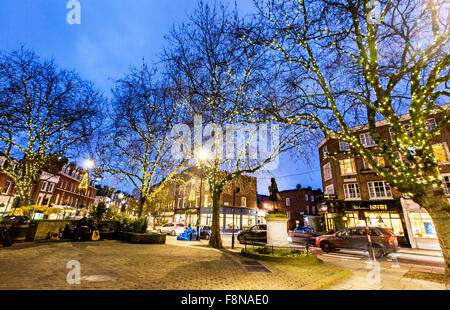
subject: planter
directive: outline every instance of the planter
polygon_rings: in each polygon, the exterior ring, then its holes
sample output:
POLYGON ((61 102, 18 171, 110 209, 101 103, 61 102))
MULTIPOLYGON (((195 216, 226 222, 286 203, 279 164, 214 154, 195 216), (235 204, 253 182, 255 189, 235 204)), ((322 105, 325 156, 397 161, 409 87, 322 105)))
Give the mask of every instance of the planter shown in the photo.
POLYGON ((152 233, 142 233, 124 232, 120 232, 119 235, 120 240, 126 242, 132 243, 149 244, 165 244, 166 238, 166 234, 152 233))
POLYGON ((309 256, 290 257, 276 256, 264 254, 252 253, 247 250, 243 249, 241 251, 241 255, 250 258, 259 260, 275 262, 282 263, 300 265, 311 265, 320 264, 324 262, 318 259, 316 255, 310 253, 309 256))

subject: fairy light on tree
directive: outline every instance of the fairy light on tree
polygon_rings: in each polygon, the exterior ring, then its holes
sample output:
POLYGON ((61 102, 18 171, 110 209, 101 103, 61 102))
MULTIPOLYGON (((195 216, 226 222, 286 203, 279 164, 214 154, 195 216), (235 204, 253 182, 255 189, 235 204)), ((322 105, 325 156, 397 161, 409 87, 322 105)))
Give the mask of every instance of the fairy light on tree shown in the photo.
MULTIPOLYGON (((300 103, 308 108, 286 110, 285 106, 272 106, 266 109, 266 113, 287 124, 302 123, 321 130, 325 138, 339 140, 350 143, 352 156, 364 158, 376 173, 384 177, 389 184, 408 196, 427 210, 433 220, 445 260, 447 278, 450 277, 450 227, 447 222, 450 217, 450 205, 445 193, 439 169, 439 165, 432 147, 433 139, 448 126, 450 115, 449 104, 444 104, 450 95, 444 84, 449 81, 450 56, 448 49, 450 31, 448 6, 444 0, 378 1, 380 15, 376 23, 368 22, 366 18, 371 11, 368 1, 312 1, 278 0, 270 2, 258 0, 254 25, 249 34, 253 44, 266 47, 273 55, 273 59, 301 82, 296 85, 293 102, 300 103), (376 145, 367 148, 356 136, 363 128, 370 133, 376 145), (384 121, 392 130, 393 140, 385 139, 378 130, 377 121, 384 121), (432 129, 427 128, 427 120, 436 116, 440 118, 432 129), (391 165, 383 166, 375 159, 382 155, 391 165), (320 49, 333 45, 334 49, 327 49, 327 57, 321 56, 320 49), (313 19, 308 12, 311 8, 316 12, 313 19), (406 161, 398 161, 397 151, 406 161), (409 114, 408 120, 399 117, 403 114, 409 114), (291 27, 281 27, 287 24, 291 27)), ((331 158, 337 154, 328 154, 331 158)))

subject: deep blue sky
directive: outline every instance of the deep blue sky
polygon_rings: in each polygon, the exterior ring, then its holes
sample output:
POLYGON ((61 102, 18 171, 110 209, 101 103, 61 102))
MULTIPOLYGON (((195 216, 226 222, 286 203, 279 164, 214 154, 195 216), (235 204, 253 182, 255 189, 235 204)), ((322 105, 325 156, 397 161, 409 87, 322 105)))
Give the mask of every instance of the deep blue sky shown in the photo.
MULTIPOLYGON (((144 57, 147 62, 155 61, 165 43, 164 37, 170 26, 183 20, 196 6, 197 0, 78 0, 81 4, 81 25, 71 25, 66 22, 66 16, 69 11, 66 7, 68 0, 1 0, 0 5, 0 49, 5 50, 18 49, 23 45, 45 58, 53 58, 60 66, 76 70, 83 78, 93 81, 108 96, 113 79, 117 79, 127 72, 130 66, 139 65, 144 57)), ((281 164, 279 169, 266 174, 258 181, 258 192, 266 195, 271 176, 275 176, 280 190, 295 188, 297 183, 315 188, 321 188, 320 168, 318 162, 318 151, 310 155, 313 159, 310 167, 301 160, 295 162, 288 156, 283 155, 280 160, 281 164)), ((248 14, 252 8, 252 0, 236 0, 241 14, 248 14)), ((225 3, 234 4, 233 0, 224 0, 225 3)))

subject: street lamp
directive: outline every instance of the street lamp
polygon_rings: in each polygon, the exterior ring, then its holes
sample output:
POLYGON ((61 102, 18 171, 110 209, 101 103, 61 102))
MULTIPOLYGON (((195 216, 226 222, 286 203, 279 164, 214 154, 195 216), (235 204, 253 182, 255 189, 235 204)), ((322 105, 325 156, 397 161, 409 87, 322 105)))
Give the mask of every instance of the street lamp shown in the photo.
POLYGON ((84 168, 89 171, 90 170, 95 166, 95 161, 92 159, 86 159, 83 163, 84 168))
POLYGON ((233 210, 232 215, 233 213, 232 226, 232 249, 234 249, 235 237, 234 230, 235 232, 235 194, 240 192, 240 188, 238 187, 236 187, 233 191, 233 210))

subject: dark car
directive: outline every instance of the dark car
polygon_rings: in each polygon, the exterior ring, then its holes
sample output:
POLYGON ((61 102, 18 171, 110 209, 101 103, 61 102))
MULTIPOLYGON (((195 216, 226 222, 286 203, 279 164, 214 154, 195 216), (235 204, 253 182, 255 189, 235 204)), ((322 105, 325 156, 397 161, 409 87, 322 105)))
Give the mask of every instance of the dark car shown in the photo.
POLYGON ((251 227, 250 229, 246 230, 240 231, 237 236, 239 243, 243 244, 249 242, 255 242, 266 243, 267 241, 267 228, 266 224, 259 224, 251 227))
MULTIPOLYGON (((341 248, 363 250, 367 251, 369 248, 369 244, 366 227, 352 227, 340 230, 331 235, 326 235, 318 236, 316 240, 316 245, 320 247, 325 252, 331 252, 341 248)), ((369 227, 369 231, 374 253, 376 258, 380 258, 380 257, 397 251, 398 243, 396 236, 388 230, 380 227, 369 227)))
POLYGON ((316 237, 320 235, 316 233, 310 228, 308 227, 297 227, 296 229, 288 234, 291 243, 297 243, 304 244, 308 243, 310 245, 315 245, 316 241, 316 237))
POLYGON ((211 226, 200 226, 200 238, 203 239, 209 240, 211 235, 211 226))

